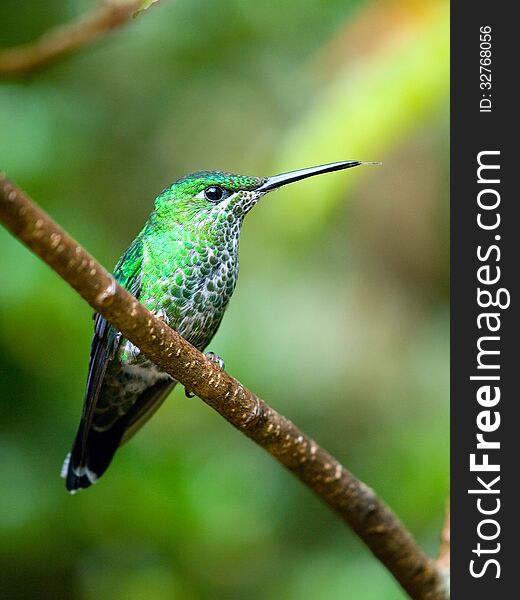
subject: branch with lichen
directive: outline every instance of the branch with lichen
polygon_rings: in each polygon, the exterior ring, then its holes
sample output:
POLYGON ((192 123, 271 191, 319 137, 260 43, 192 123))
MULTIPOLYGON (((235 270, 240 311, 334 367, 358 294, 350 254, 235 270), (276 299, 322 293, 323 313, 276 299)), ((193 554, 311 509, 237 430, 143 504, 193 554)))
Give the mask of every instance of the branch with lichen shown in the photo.
POLYGON ((38 70, 76 51, 128 23, 132 17, 149 7, 154 2, 141 0, 126 0, 121 2, 106 2, 91 12, 75 21, 62 25, 47 32, 34 42, 0 50, 0 78, 12 78, 38 70))
POLYGON ((411 598, 418 600, 447 600, 449 596, 445 567, 426 555, 398 519, 367 485, 360 481, 325 450, 262 400, 225 372, 149 311, 121 286, 95 259, 4 176, 0 173, 0 220, 10 232, 51 267, 81 296, 162 369, 193 392, 234 426, 268 452, 311 490, 343 520, 347 523, 394 576, 411 598))

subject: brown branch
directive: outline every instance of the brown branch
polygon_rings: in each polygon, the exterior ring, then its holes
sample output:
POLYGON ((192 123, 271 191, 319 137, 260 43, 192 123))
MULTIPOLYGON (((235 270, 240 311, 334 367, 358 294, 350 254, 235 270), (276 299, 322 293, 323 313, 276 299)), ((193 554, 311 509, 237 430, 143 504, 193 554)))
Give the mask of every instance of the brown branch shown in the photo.
POLYGON ((395 577, 412 598, 419 600, 446 600, 448 596, 443 577, 434 561, 426 556, 397 518, 369 487, 355 477, 325 450, 299 430, 294 424, 268 406, 258 397, 214 364, 162 321, 158 319, 117 283, 102 266, 25 195, 0 174, 0 220, 12 233, 50 266, 92 306, 165 371, 195 393, 233 425, 267 451, 297 477, 348 524, 395 577))
POLYGON ((118 3, 105 3, 88 14, 77 20, 55 28, 46 33, 36 41, 15 47, 0 50, 0 78, 7 78, 19 76, 39 69, 79 49, 127 23, 131 18, 143 6, 143 0, 128 0, 118 3))

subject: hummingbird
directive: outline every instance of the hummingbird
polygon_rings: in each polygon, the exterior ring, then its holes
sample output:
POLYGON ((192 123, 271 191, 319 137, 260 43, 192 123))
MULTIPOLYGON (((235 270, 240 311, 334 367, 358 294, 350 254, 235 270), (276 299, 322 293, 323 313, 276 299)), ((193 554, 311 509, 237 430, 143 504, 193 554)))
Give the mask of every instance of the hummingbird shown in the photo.
MULTIPOLYGON (((253 177, 217 171, 199 171, 178 179, 157 196, 152 213, 143 228, 119 260, 114 270, 114 278, 144 305, 198 349, 203 352, 217 331, 237 282, 239 238, 244 217, 264 195, 285 185, 313 176, 371 163, 349 160, 289 172, 270 177, 253 177)), ((68 491, 73 493, 96 482, 109 466, 118 447, 131 438, 161 405, 177 382, 153 363, 134 345, 100 315, 96 313, 83 410, 71 452, 66 457, 61 473, 68 491)), ((208 357, 223 367, 223 359, 209 352, 208 357)))

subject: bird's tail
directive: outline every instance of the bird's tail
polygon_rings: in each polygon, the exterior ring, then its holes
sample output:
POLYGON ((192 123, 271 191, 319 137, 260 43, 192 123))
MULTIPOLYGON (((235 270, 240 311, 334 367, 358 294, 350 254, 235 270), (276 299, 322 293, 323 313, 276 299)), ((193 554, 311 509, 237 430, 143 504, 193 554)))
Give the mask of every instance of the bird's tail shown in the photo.
POLYGON ((61 475, 65 480, 65 484, 68 491, 73 494, 79 489, 86 488, 95 483, 108 468, 118 447, 132 437, 155 412, 161 405, 171 390, 177 382, 168 377, 147 388, 137 399, 129 411, 116 420, 109 429, 102 431, 86 425, 82 418, 71 452, 67 456, 62 466, 61 475))
POLYGON ((64 479, 67 490, 71 493, 75 493, 78 489, 87 488, 98 480, 108 467, 121 441, 125 428, 123 422, 117 422, 108 431, 98 432, 91 429, 85 439, 83 429, 83 424, 81 424, 77 434, 71 451, 66 457, 61 470, 61 475, 64 479))

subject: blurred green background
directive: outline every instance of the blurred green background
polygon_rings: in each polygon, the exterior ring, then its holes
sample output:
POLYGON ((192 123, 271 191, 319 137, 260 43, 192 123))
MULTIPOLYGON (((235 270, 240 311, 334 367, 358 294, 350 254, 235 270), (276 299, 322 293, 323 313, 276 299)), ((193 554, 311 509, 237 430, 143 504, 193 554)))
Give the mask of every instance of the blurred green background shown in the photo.
MULTIPOLYGON (((387 501, 430 553, 435 553, 448 485, 448 168, 448 2, 441 1, 294 0, 248 3, 238 0, 163 0, 128 26, 49 69, 26 79, 0 83, 0 166, 105 265, 111 268, 148 216, 155 194, 177 177, 198 169, 220 169, 260 176, 342 159, 381 160, 384 165, 332 174, 290 186, 266 198, 246 219, 241 244, 241 272, 237 290, 211 349, 225 358, 227 370, 320 442, 387 501)), ((71 498, 57 475, 74 436, 82 404, 92 330, 91 309, 49 269, 0 228, 0 594, 1 598, 141 600, 183 599, 397 599, 405 597, 393 579, 336 517, 267 455, 197 399, 187 399, 178 388, 155 418, 121 451, 98 486, 71 498)), ((96 6, 89 0, 3 1, 0 5, 0 47, 24 43, 96 6)))

